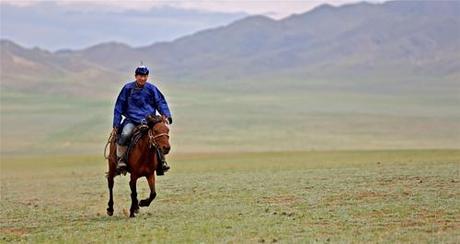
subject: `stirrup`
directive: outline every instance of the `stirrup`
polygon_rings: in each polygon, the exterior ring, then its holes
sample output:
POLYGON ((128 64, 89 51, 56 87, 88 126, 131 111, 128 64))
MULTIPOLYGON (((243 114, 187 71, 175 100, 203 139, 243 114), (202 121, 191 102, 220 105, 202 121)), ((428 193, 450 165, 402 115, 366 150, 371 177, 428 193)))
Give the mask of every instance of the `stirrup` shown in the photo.
POLYGON ((125 161, 120 158, 119 158, 117 162, 116 169, 117 174, 121 174, 126 175, 127 173, 127 165, 125 161), (119 164, 122 163, 121 165, 119 164))
POLYGON ((162 163, 162 168, 163 172, 167 172, 170 168, 170 167, 165 160, 163 164, 162 163))
POLYGON ((122 167, 118 167, 116 168, 116 172, 118 175, 122 175, 124 176, 126 175, 128 171, 127 172, 127 167, 123 166, 122 167))
POLYGON ((156 171, 157 175, 157 176, 161 176, 170 169, 170 167, 166 162, 166 161, 162 162, 161 163, 161 164, 156 171))

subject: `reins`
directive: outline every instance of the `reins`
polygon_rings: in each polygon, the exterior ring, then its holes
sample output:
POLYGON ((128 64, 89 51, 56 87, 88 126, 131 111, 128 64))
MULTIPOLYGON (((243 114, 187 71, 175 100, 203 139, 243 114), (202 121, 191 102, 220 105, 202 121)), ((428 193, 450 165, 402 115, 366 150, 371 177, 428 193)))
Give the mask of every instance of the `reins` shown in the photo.
POLYGON ((165 136, 169 138, 169 134, 167 133, 162 133, 155 135, 152 134, 152 130, 150 130, 148 131, 149 141, 150 147, 158 147, 158 146, 155 139, 159 138, 160 137, 165 136))

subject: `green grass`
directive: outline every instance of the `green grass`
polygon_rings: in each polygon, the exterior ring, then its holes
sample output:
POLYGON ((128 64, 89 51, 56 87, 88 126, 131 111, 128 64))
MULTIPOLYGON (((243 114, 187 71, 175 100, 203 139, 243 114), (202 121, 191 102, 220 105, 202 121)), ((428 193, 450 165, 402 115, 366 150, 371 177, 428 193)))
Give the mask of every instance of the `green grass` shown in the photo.
MULTIPOLYGON (((285 82, 278 84, 274 82, 266 81, 267 85, 257 89, 254 81, 245 85, 236 83, 234 87, 172 87, 160 85, 167 97, 173 112, 174 121, 171 138, 174 150, 179 152, 266 151, 343 150, 403 149, 460 148, 460 115, 457 108, 459 100, 458 96, 430 96, 415 94, 371 94, 364 92, 318 88, 324 82, 285 82)), ((24 94, 8 90, 2 91, 0 103, 1 121, 1 153, 6 155, 31 154, 95 154, 101 152, 111 128, 113 112, 113 103, 121 84, 112 84, 106 89, 115 91, 109 96, 105 95, 84 97, 59 95, 55 96, 40 94, 24 94)))
MULTIPOLYGON (((106 216, 107 191, 105 178, 106 162, 98 156, 2 156, 1 168, 1 242, 123 242, 129 241, 180 242, 366 242, 458 243, 460 239, 460 150, 403 150, 399 151, 334 151, 234 153, 216 153, 172 154, 169 160, 173 168, 166 176, 157 178, 157 198, 149 208, 143 208, 135 219, 125 216, 130 204, 129 196, 128 177, 117 177, 115 188, 115 214, 111 217, 106 216)), ((147 182, 143 179, 138 182, 138 198, 145 198, 148 194, 147 182)))
MULTIPOLYGON (((137 219, 130 219, 126 216, 130 203, 128 177, 117 177, 115 189, 115 217, 106 216, 107 190, 105 177, 106 163, 102 158, 102 150, 110 131, 114 100, 122 84, 97 83, 86 93, 78 94, 80 88, 70 86, 71 95, 51 95, 44 90, 26 93, 3 89, 0 95, 1 223, 0 241, 47 242, 124 242, 128 240, 166 242, 381 242, 460 242, 460 197, 459 184, 460 150, 428 150, 433 149, 460 148, 460 115, 457 108, 459 98, 455 92, 435 92, 431 89, 414 92, 401 91, 386 93, 371 86, 353 89, 342 83, 319 81, 246 80, 239 83, 198 83, 159 84, 173 109, 174 123, 171 129, 172 153, 169 160, 174 170, 158 180, 158 197, 150 208, 142 209, 137 219), (354 149, 362 151, 334 151, 339 149, 354 149), (387 150, 417 148, 425 150, 387 150)), ((143 178, 138 185, 140 199, 149 195, 146 182, 143 178)))

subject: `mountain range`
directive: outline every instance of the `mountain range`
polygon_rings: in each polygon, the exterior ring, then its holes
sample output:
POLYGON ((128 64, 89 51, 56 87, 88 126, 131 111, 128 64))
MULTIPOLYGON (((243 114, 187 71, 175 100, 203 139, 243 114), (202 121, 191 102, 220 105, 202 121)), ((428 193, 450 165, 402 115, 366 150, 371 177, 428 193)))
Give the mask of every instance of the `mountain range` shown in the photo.
POLYGON ((460 2, 456 1, 392 1, 381 4, 361 3, 339 6, 322 5, 308 12, 277 20, 262 16, 250 16, 221 27, 206 30, 168 42, 163 42, 141 47, 132 47, 122 43, 112 42, 103 43, 80 50, 60 50, 52 52, 38 48, 26 49, 9 40, 1 40, 2 88, 15 90, 38 89, 43 82, 58 84, 63 80, 90 84, 95 79, 106 82, 118 82, 132 72, 133 68, 141 62, 152 68, 156 78, 172 82, 225 82, 255 80, 309 80, 313 79, 334 80, 380 80, 391 79, 444 81, 452 83, 460 79, 460 2))

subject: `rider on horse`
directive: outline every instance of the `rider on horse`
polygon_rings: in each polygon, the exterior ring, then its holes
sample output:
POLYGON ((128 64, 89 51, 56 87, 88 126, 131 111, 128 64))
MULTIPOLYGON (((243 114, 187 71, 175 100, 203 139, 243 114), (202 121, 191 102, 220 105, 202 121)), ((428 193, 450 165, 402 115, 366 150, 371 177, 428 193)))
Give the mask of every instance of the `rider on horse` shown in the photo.
MULTIPOLYGON (((116 133, 121 129, 121 133, 118 139, 116 152, 117 158, 117 171, 120 172, 127 169, 127 164, 124 156, 127 150, 129 141, 134 128, 138 125, 147 123, 145 119, 148 115, 154 114, 158 111, 163 116, 165 116, 170 124, 172 123, 172 119, 170 110, 164 96, 156 86, 147 82, 149 70, 146 66, 138 66, 135 71, 135 79, 137 80, 125 84, 117 98, 114 110, 113 127, 113 132, 116 133), (122 114, 125 118, 122 123, 122 114)), ((167 164, 162 155, 161 155, 163 171, 167 171, 170 168, 167 164)))

